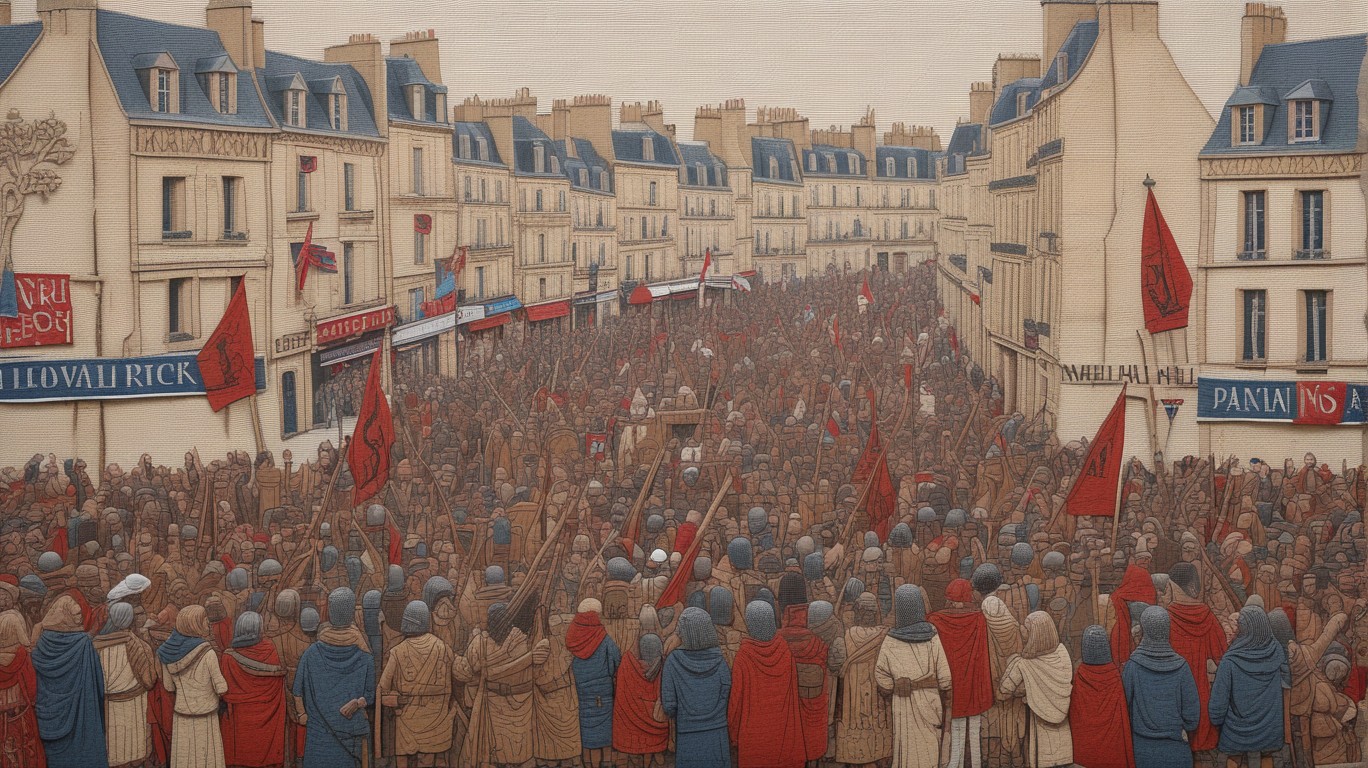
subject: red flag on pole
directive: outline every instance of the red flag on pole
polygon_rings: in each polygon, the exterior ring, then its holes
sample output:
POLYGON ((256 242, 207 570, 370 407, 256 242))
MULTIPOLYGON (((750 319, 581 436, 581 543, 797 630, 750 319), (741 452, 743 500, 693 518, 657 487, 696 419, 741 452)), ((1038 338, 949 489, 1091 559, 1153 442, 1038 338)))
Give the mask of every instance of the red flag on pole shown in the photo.
POLYGON ((834 346, 840 351, 843 351, 839 326, 839 317, 833 317, 831 333, 834 346))
POLYGON ((862 288, 861 286, 860 294, 868 303, 872 305, 874 300, 869 284, 868 277, 866 276, 863 281, 862 288))
POLYGON ((1190 300, 1193 288, 1193 281, 1175 240, 1164 218, 1151 187, 1148 192, 1143 229, 1141 269, 1141 288, 1146 328, 1150 334, 1187 327, 1190 300))
POLYGON ((1103 422, 1090 446, 1081 471, 1070 490, 1065 505, 1069 513, 1076 516, 1114 516, 1116 511, 1116 500, 1120 480, 1125 431, 1125 406, 1126 388, 1123 384, 1122 390, 1111 410, 1103 422))
POLYGON ((245 280, 240 280, 220 322, 196 357, 207 399, 213 411, 218 412, 227 405, 256 393, 254 349, 245 290, 245 280))
POLYGON ((348 463, 354 479, 352 505, 358 505, 379 493, 388 479, 395 436, 391 412, 380 383, 382 361, 381 350, 377 350, 372 359, 359 414, 348 451, 348 463))
POLYGON ((903 369, 904 388, 909 390, 912 388, 913 368, 911 364, 904 364, 903 369))
POLYGON ((700 286, 703 284, 706 279, 708 271, 711 265, 711 250, 707 249, 705 252, 705 257, 700 274, 699 280, 700 286))
POLYGON ((869 483, 864 505, 870 529, 876 532, 882 542, 886 540, 891 527, 891 523, 897 507, 897 491, 893 483, 884 453, 882 449, 877 417, 871 408, 871 433, 865 449, 858 462, 852 478, 855 483, 869 483))
POLYGON ((830 436, 834 439, 839 437, 841 433, 838 423, 835 421, 834 416, 829 416, 826 425, 826 430, 830 436))

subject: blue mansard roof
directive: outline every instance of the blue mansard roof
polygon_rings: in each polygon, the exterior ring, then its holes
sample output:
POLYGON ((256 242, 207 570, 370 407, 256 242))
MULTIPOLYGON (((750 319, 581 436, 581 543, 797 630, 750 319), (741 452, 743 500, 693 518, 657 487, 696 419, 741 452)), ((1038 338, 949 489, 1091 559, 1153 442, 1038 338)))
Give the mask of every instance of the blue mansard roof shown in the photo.
POLYGON ((797 169, 796 154, 792 140, 772 137, 752 137, 752 160, 753 176, 756 181, 777 183, 802 184, 802 177, 797 169), (775 160, 775 172, 771 174, 770 159, 775 160))
POLYGON ((1043 91, 1067 82, 1080 70, 1091 51, 1098 37, 1099 25, 1097 20, 1077 22, 1052 61, 1039 87, 1043 91), (1066 72, 1059 71, 1059 53, 1065 54, 1066 72))
MULTIPOLYGON (((250 72, 236 70, 216 32, 202 28, 170 24, 112 11, 99 10, 97 14, 97 44, 123 110, 130 119, 199 123, 242 128, 272 128, 275 124, 264 108, 250 72), (179 113, 165 113, 154 111, 140 75, 139 67, 159 62, 173 64, 180 76, 179 113), (198 75, 208 72, 237 73, 237 111, 231 115, 216 111, 198 75)), ((0 68, 8 57, 11 48, 8 38, 0 37, 0 68)), ((28 34, 30 25, 21 25, 28 34)))
POLYGON ((876 148, 876 172, 878 178, 891 178, 915 180, 930 180, 936 177, 936 160, 942 153, 932 152, 923 148, 885 145, 876 148), (893 174, 887 173, 890 159, 893 160, 893 174), (913 160, 910 168, 908 160, 913 160))
POLYGON ((863 176, 865 171, 864 167, 866 160, 862 153, 854 149, 829 145, 815 144, 811 149, 803 150, 803 167, 806 175, 819 176, 863 176), (829 170, 834 159, 835 171, 829 170), (816 162, 814 167, 813 161, 814 157, 816 162))
POLYGON ((406 56, 386 58, 388 119, 412 122, 419 122, 430 125, 449 125, 447 117, 438 115, 437 94, 447 94, 447 87, 431 82, 425 75, 416 60, 406 56), (425 98, 425 114, 420 118, 414 115, 411 103, 406 94, 406 88, 417 85, 423 87, 425 98))
POLYGON ((994 105, 990 113, 989 124, 993 126, 1022 117, 1039 101, 1042 81, 1040 78, 1023 78, 1004 87, 1000 97, 994 105), (1018 110, 1018 93, 1027 93, 1024 110, 1018 110))
POLYGON ((4 82, 17 67, 19 63, 32 47, 42 31, 42 22, 29 23, 0 26, 0 83, 4 82))
POLYGON ((611 132, 616 160, 637 164, 652 164, 664 166, 679 166, 679 159, 669 137, 650 129, 622 129, 611 132), (653 145, 654 160, 646 160, 644 152, 645 140, 650 140, 653 145))
POLYGON ((612 192, 612 169, 603 157, 598 154, 589 140, 571 137, 570 141, 574 150, 574 156, 570 156, 566 150, 566 140, 559 140, 555 142, 558 151, 563 158, 564 168, 573 188, 587 191, 612 192), (582 185, 580 176, 580 170, 587 171, 582 185))
POLYGON ((454 122, 452 159, 457 162, 484 165, 501 168, 506 167, 500 155, 488 124, 481 122, 454 122), (468 142, 469 154, 464 156, 461 150, 462 136, 468 142), (482 139, 487 153, 486 159, 481 159, 479 153, 480 139, 482 139))
POLYGON ((1222 110, 1218 123, 1202 154, 1206 155, 1271 152, 1353 152, 1358 145, 1360 76, 1368 46, 1368 35, 1357 35, 1269 45, 1264 48, 1251 74, 1250 85, 1236 89, 1222 110), (1287 125, 1291 101, 1306 99, 1320 102, 1319 140, 1289 143, 1287 125), (1263 142, 1232 146, 1232 108, 1260 104, 1265 106, 1263 142))
POLYGON ((512 119, 514 151, 514 170, 517 175, 565 178, 565 158, 563 154, 563 145, 559 145, 527 118, 515 115, 512 119), (537 170, 535 163, 536 149, 541 146, 545 163, 542 170, 537 170), (552 157, 555 163, 553 171, 552 157))
POLYGON ((375 123, 370 91, 358 72, 351 65, 319 62, 268 50, 262 76, 267 89, 266 101, 277 122, 286 131, 305 130, 316 133, 370 137, 380 137, 375 123), (308 99, 305 114, 306 126, 302 129, 285 125, 284 108, 284 94, 290 87, 296 87, 301 80, 308 86, 308 99), (336 130, 331 127, 326 96, 340 85, 346 95, 347 119, 347 130, 336 130))
POLYGON ((727 188, 728 182, 725 167, 722 161, 713 154, 707 142, 679 142, 679 148, 686 174, 680 182, 690 186, 701 187, 727 188))

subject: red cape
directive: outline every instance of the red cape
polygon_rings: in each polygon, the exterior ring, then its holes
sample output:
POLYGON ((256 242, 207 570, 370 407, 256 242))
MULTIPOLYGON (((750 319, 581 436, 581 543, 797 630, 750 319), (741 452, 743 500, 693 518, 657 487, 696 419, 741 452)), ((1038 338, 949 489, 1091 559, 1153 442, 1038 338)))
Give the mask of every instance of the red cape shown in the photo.
POLYGON ((587 659, 592 656, 606 635, 606 630, 602 624, 598 613, 592 612, 581 612, 574 617, 567 631, 566 638, 566 646, 571 653, 581 660, 587 659))
POLYGON ((994 698, 989 657, 986 618, 982 612, 969 609, 960 610, 950 609, 933 613, 927 618, 936 628, 949 663, 953 682, 952 691, 952 718, 960 718, 982 714, 992 706, 994 698))
POLYGON ((217 648, 225 650, 231 646, 234 632, 234 621, 230 618, 226 618, 216 622, 211 622, 211 633, 217 648))
POLYGON ((786 641, 777 636, 766 643, 749 638, 743 641, 734 660, 728 710, 728 729, 731 741, 738 749, 738 768, 802 768, 806 760, 799 710, 796 671, 792 654, 786 641))
MULTIPOLYGON (((784 611, 783 622, 784 626, 776 635, 788 644, 795 664, 816 665, 826 672, 828 657, 828 645, 807 627, 808 604, 791 605, 784 611)), ((818 760, 825 754, 828 744, 828 690, 824 673, 821 694, 812 698, 798 698, 806 761, 818 760)))
POLYGON ((1135 768, 1135 763, 1129 717, 1119 666, 1114 664, 1092 665, 1083 664, 1075 670, 1069 717, 1075 763, 1086 768, 1135 768))
POLYGON ((174 716, 174 695, 166 690, 159 676, 148 695, 147 720, 151 728, 151 740, 158 763, 164 765, 169 762, 172 724, 174 716))
MULTIPOLYGON (((284 760, 285 738, 285 707, 284 676, 265 676, 249 674, 240 663, 226 651, 220 657, 221 671, 228 684, 228 691, 222 697, 228 708, 220 718, 226 764, 235 766, 260 767, 281 765, 284 760)), ((230 650, 252 661, 278 667, 281 663, 274 647, 269 641, 263 640, 254 645, 230 650)))
POLYGON ((1226 649, 1226 641, 1224 631, 1208 607, 1203 604, 1175 603, 1168 606, 1171 623, 1170 641, 1174 650, 1186 660, 1193 674, 1197 689, 1200 706, 1200 719, 1198 728, 1191 738, 1190 743, 1194 751, 1211 750, 1218 746, 1220 731, 1211 724, 1207 709, 1210 696, 1210 683, 1206 672, 1208 659, 1218 664, 1226 649))
POLYGON ((1121 583, 1110 596, 1115 612, 1115 624, 1112 630, 1111 639, 1112 658, 1118 666, 1124 665, 1134 648, 1130 630, 1131 626, 1129 608, 1129 602, 1143 602, 1153 606, 1158 601, 1150 572, 1132 563, 1126 570, 1121 583))
POLYGON ((669 723, 656 720, 653 713, 660 696, 659 670, 652 680, 645 679, 645 670, 638 658, 632 653, 625 653, 618 668, 613 706, 612 727, 613 748, 618 752, 637 755, 658 754, 668 749, 669 735, 669 723))
POLYGON ((4 731, 7 741, 6 748, 15 752, 6 756, 16 760, 15 765, 33 766, 37 768, 46 768, 45 752, 39 734, 34 706, 36 698, 36 676, 27 647, 20 645, 15 650, 14 659, 7 665, 0 668, 0 692, 18 686, 18 699, 24 706, 16 718, 13 710, 7 714, 4 731))

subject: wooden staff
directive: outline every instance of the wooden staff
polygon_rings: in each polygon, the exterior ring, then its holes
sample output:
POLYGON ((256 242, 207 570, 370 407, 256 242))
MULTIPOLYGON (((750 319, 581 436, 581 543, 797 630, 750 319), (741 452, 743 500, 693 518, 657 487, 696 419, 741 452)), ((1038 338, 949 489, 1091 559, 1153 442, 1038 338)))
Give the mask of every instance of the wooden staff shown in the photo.
MULTIPOLYGON (((610 543, 616 540, 623 531, 627 530, 640 515, 646 502, 649 498, 655 477, 663 461, 667 450, 662 446, 658 451, 656 457, 632 507, 620 526, 616 528, 612 534, 605 538, 591 562, 587 564, 580 580, 580 590, 590 574, 603 563, 602 554, 610 543)), ((578 599, 579 589, 574 597, 578 599)))
POLYGON ((294 583, 302 581, 299 577, 303 575, 296 570, 306 563, 312 563, 317 556, 317 551, 313 545, 321 526, 323 516, 327 511, 331 495, 343 462, 344 450, 339 450, 332 475, 326 488, 319 511, 314 512, 310 524, 309 531, 304 540, 291 556, 290 560, 282 570, 282 577, 273 588, 269 600, 264 604, 272 604, 282 584, 294 583), (303 545, 307 543, 307 550, 303 545))
POLYGON ((579 505, 585 486, 581 486, 558 516, 557 520, 551 531, 542 544, 527 571, 528 576, 508 603, 508 609, 502 620, 505 626, 513 621, 531 595, 533 585, 538 579, 538 568, 553 544, 556 540, 571 510, 579 505))
MULTIPOLYGON (((713 499, 689 547, 683 555, 680 564, 691 563, 699 550, 709 526, 731 486, 732 472, 728 470, 713 499)), ((682 576, 687 579, 692 575, 677 571, 672 578, 677 578, 682 576)), ((667 607, 657 604, 656 609, 667 607)))
POLYGON ((493 395, 508 412, 510 416, 519 427, 524 434, 530 437, 530 433, 522 421, 499 393, 498 391, 488 379, 487 375, 481 370, 481 376, 489 390, 493 395))
MULTIPOLYGON (((452 517, 452 509, 440 486, 440 482, 428 463, 423 459, 421 451, 414 440, 408 427, 406 419, 398 419, 404 435, 413 451, 415 458, 427 473, 431 484, 447 515, 452 517)), ((430 549, 433 543, 431 540, 434 523, 429 514, 429 527, 428 545, 430 549)), ((464 544, 457 538, 456 543, 463 554, 467 554, 464 544)))

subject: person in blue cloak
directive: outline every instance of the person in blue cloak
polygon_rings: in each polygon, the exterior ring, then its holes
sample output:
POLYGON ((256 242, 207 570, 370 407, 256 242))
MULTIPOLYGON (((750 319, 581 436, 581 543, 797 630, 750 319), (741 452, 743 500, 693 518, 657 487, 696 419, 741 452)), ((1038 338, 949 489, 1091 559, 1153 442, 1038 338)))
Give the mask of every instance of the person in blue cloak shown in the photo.
POLYGON ((1150 606, 1141 613, 1140 622, 1143 635, 1141 643, 1132 653, 1123 670, 1122 678, 1130 718, 1136 768, 1180 768, 1193 766, 1193 756, 1185 733, 1195 731, 1199 723, 1200 704, 1194 679, 1184 658, 1175 652, 1170 643, 1170 616, 1161 606, 1150 606))
POLYGON ((108 765, 104 715, 104 676, 97 652, 90 636, 84 632, 82 611, 74 598, 64 594, 52 603, 43 620, 43 630, 31 654, 37 685, 35 708, 39 732, 49 768, 104 768, 108 765))
POLYGON ((703 609, 691 607, 682 611, 677 630, 682 646, 667 656, 661 675, 661 706, 666 716, 674 720, 676 728, 676 768, 730 768, 731 762, 727 715, 731 685, 730 669, 720 649, 716 630, 709 613, 703 609))
POLYGON ((1290 688, 1291 680, 1286 653, 1274 637, 1268 617, 1263 608, 1251 604, 1240 611, 1238 622, 1238 634, 1221 659, 1212 688, 1208 709, 1212 724, 1221 728, 1219 749, 1226 754, 1229 768, 1237 767, 1241 755, 1247 755, 1247 768, 1272 768, 1274 757, 1285 745, 1283 689, 1290 688))
POLYGON ((375 670, 372 656, 363 634, 355 625, 356 596, 348 587, 333 590, 328 599, 329 626, 319 630, 317 639, 300 657, 292 692, 305 716, 306 738, 302 768, 336 768, 361 765, 368 746, 370 726, 364 710, 373 703, 375 687, 375 670))
POLYGON ((566 646, 572 655, 571 667, 577 690, 580 729, 584 766, 608 766, 610 762, 615 681, 621 660, 620 651, 600 620, 601 602, 590 597, 579 604, 578 611, 566 633, 566 646))

